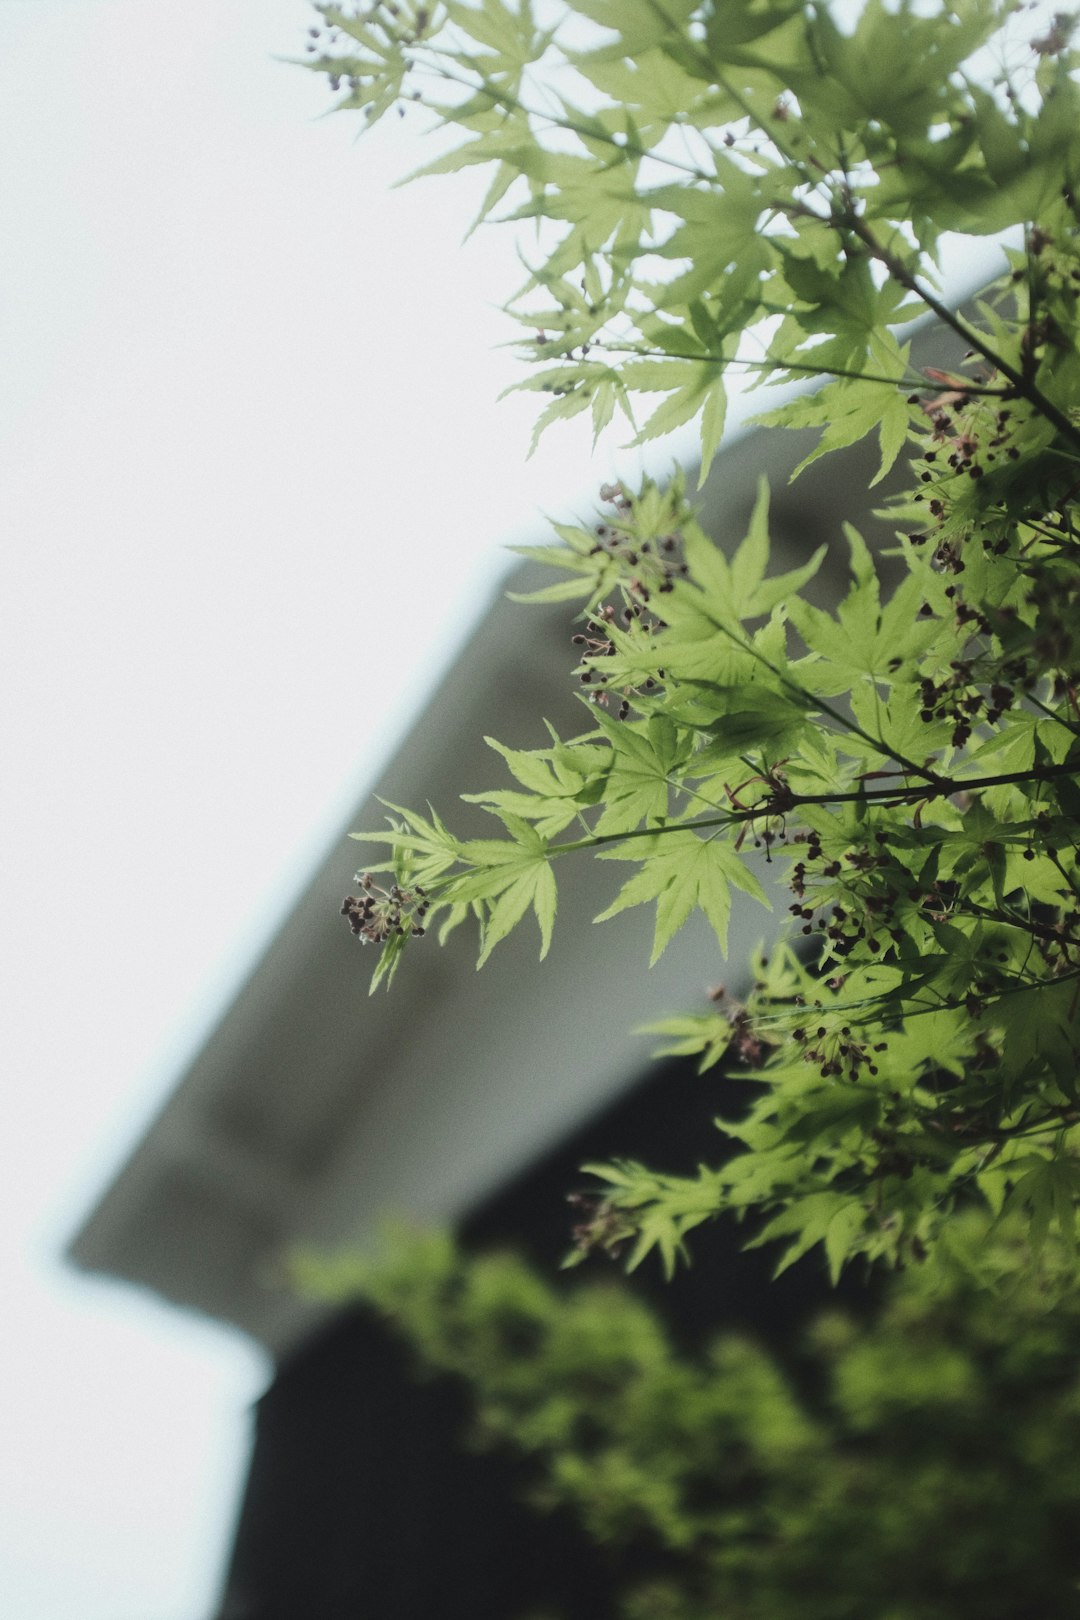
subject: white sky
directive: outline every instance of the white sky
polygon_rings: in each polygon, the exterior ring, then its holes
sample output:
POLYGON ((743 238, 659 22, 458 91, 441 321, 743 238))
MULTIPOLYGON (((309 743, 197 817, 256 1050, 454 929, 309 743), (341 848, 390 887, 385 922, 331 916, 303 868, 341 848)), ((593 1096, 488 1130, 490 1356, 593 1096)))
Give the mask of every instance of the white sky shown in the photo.
POLYGON ((240 1337, 64 1267, 59 1251, 163 1097, 264 933, 450 657, 505 562, 504 543, 538 533, 532 513, 577 495, 577 510, 615 472, 636 477, 638 457, 592 454, 584 419, 552 431, 531 463, 523 460, 536 400, 495 397, 518 374, 496 306, 519 279, 510 241, 494 230, 459 243, 482 182, 437 180, 391 193, 388 184, 427 155, 414 142, 417 114, 390 120, 357 146, 353 119, 323 119, 323 82, 272 58, 300 53, 309 16, 304 0, 0 0, 0 519, 5 702, 0 706, 5 1102, 10 1135, 0 1202, 0 1612, 6 1620, 200 1620, 216 1594, 246 1459, 247 1408, 269 1376, 265 1360, 240 1337))
POLYGON ((355 145, 355 120, 326 118, 323 82, 272 58, 300 52, 309 15, 301 0, 0 0, 0 326, 5 378, 0 394, 1 621, 6 680, 1 714, 6 1157, 0 1204, 0 1612, 6 1620, 199 1620, 217 1589, 246 1458, 247 1410, 269 1371, 248 1342, 124 1288, 73 1275, 58 1258, 64 1242, 146 1123, 265 929, 436 678, 532 514, 613 474, 579 425, 553 433, 531 464, 523 461, 536 402, 494 398, 517 373, 495 305, 519 279, 510 243, 491 231, 460 248, 475 182, 431 182, 391 194, 388 183, 423 159, 413 113, 355 145))

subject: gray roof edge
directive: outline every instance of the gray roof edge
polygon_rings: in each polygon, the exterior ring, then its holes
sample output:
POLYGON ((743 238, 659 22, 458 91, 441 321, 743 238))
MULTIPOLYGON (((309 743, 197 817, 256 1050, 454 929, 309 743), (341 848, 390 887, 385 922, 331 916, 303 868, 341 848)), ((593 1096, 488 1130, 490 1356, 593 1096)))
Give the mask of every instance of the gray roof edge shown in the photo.
MULTIPOLYGON (((610 893, 612 873, 587 862, 562 889, 555 949, 537 968, 534 939, 513 935, 478 976, 464 928, 441 951, 433 939, 410 951, 392 995, 367 998, 367 964, 337 912, 356 865, 356 848, 340 836, 331 842, 160 1111, 72 1239, 68 1252, 75 1265, 142 1283, 175 1302, 235 1323, 279 1353, 296 1343, 321 1313, 281 1288, 279 1256, 288 1244, 364 1242, 384 1210, 395 1207, 432 1220, 453 1220, 638 1075, 648 1050, 625 1035, 643 1016, 694 1000, 720 967, 701 932, 681 936, 649 976, 637 919, 621 917, 594 935, 590 921, 610 893)), ((572 666, 567 607, 523 608, 505 600, 504 585, 526 578, 516 569, 480 611, 471 635, 380 772, 374 793, 397 802, 450 809, 458 794, 500 777, 500 768, 480 740, 487 732, 517 746, 541 745, 540 715, 571 732, 580 728, 580 709, 565 677, 572 666)), ((806 433, 743 431, 717 458, 700 499, 703 523, 721 542, 741 537, 761 473, 770 475, 779 566, 788 566, 824 540, 835 546, 841 520, 867 512, 876 458, 870 446, 810 468, 791 492, 785 478, 807 450, 806 433)), ((733 962, 752 945, 759 916, 733 929, 733 962)), ((348 830, 383 813, 369 792, 347 823, 348 830)), ((472 807, 453 805, 454 824, 468 828, 472 807)))

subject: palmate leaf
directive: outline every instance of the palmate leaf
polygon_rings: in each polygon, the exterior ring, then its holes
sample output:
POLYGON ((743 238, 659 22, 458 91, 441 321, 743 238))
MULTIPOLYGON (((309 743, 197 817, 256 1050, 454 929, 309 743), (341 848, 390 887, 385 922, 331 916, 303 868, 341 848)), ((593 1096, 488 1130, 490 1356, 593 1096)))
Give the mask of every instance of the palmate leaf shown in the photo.
POLYGON ((497 814, 505 812, 534 824, 540 837, 547 840, 567 826, 604 795, 612 762, 612 751, 604 747, 563 744, 552 729, 553 746, 547 750, 511 750, 490 737, 484 740, 504 758, 512 774, 525 791, 498 789, 462 795, 463 802, 480 804, 497 814))
MULTIPOLYGON (((618 56, 634 56, 680 37, 691 17, 698 8, 701 0, 574 0, 574 10, 592 21, 612 30, 619 36, 618 56)), ((612 47, 612 55, 616 55, 616 48, 612 47)))
MULTIPOLYGON (((864 673, 886 675, 892 657, 903 655, 889 643, 909 634, 913 601, 902 601, 903 618, 896 624, 896 611, 892 611, 887 629, 883 635, 885 619, 881 609, 879 584, 874 563, 861 536, 851 525, 845 525, 845 534, 850 549, 852 578, 848 593, 839 605, 836 618, 800 599, 793 599, 789 609, 791 620, 811 651, 846 673, 843 684, 852 685, 852 675, 864 673)), ((925 627, 916 626, 914 633, 916 639, 925 627)))
MULTIPOLYGON (((892 328, 922 312, 919 304, 902 285, 892 280, 877 286, 866 257, 844 257, 834 231, 822 232, 820 221, 802 221, 794 240, 779 239, 776 250, 782 255, 782 278, 795 302, 770 350, 778 357, 786 353, 785 345, 795 339, 790 358, 815 361, 826 375, 830 367, 871 372, 878 368, 872 363, 871 346, 892 328)), ((773 298, 782 292, 779 285, 770 289, 773 298)))
POLYGON ((603 119, 576 120, 584 142, 602 147, 607 158, 603 182, 598 183, 595 164, 591 159, 563 154, 548 154, 536 178, 544 180, 545 193, 507 218, 565 220, 575 227, 533 274, 544 284, 609 245, 612 256, 625 261, 635 257, 653 216, 648 197, 642 197, 637 182, 638 158, 629 156, 625 148, 614 146, 603 119))
MULTIPOLYGON (((719 1186, 718 1174, 701 1166, 696 1177, 675 1176, 656 1173, 632 1161, 621 1160, 611 1164, 586 1164, 581 1168, 604 1183, 611 1207, 636 1215, 637 1239, 626 1263, 628 1270, 635 1270, 654 1249, 659 1253, 665 1274, 670 1279, 679 1261, 686 1259, 685 1238, 689 1232, 715 1216, 719 1186)), ((576 1264, 585 1256, 579 1251, 564 1264, 576 1264)))
POLYGON ((715 87, 704 84, 658 46, 616 58, 610 49, 602 48, 572 54, 572 60, 577 71, 618 106, 634 108, 642 135, 651 135, 652 131, 665 132, 675 122, 687 119, 700 129, 728 122, 732 115, 731 100, 715 87))
POLYGON ((535 604, 584 599, 590 604, 603 598, 616 588, 619 578, 619 562, 597 546, 595 534, 581 526, 555 523, 551 526, 563 541, 563 545, 531 546, 516 546, 512 548, 517 555, 570 576, 554 584, 528 592, 509 592, 510 600, 535 604))
POLYGON ((611 744, 611 758, 603 789, 603 811, 592 829, 597 836, 633 831, 644 822, 654 824, 667 818, 672 791, 676 784, 676 774, 689 759, 693 740, 692 733, 679 728, 664 714, 657 714, 640 723, 615 722, 600 710, 594 714, 595 722, 611 744))
POLYGON ((686 1014, 657 1021, 641 1027, 640 1033, 658 1034, 666 1039, 654 1052, 654 1057, 701 1055, 697 1072, 702 1073, 714 1067, 723 1060, 731 1045, 732 1027, 729 1018, 718 1013, 705 1014, 686 1014))
POLYGON ((656 408, 631 442, 634 447, 667 434, 701 414, 702 456, 700 482, 704 481, 720 443, 726 418, 727 400, 723 365, 713 361, 667 359, 637 361, 621 368, 620 385, 631 390, 667 390, 668 397, 656 408))
POLYGON ((532 826, 518 816, 502 809, 495 811, 511 835, 509 840, 468 840, 459 845, 461 858, 468 868, 446 881, 440 892, 440 904, 480 903, 482 919, 482 946, 477 966, 483 965, 496 944, 503 940, 531 906, 541 929, 541 957, 548 955, 557 903, 556 885, 550 862, 548 841, 532 826))
POLYGON ((1055 1148, 1047 1147, 1042 1153, 1031 1152, 1011 1158, 1001 1168, 997 1177, 1008 1189, 1001 1206, 1001 1218, 1022 1211, 1033 1248, 1038 1252, 1052 1231, 1065 1242, 1074 1257, 1077 1251, 1076 1209, 1080 1198, 1080 1163, 1059 1145, 1055 1148))
POLYGON ((407 938, 403 935, 392 935, 382 947, 369 984, 369 995, 373 995, 382 982, 389 987, 401 962, 407 943, 407 938))
POLYGON ((556 883, 550 864, 545 860, 538 859, 525 867, 500 890, 484 919, 482 947, 477 962, 477 968, 484 965, 495 945, 507 935, 531 906, 541 930, 541 960, 549 953, 557 905, 556 883))
POLYGON ((891 352, 881 342, 871 345, 870 357, 876 369, 887 377, 892 373, 897 382, 840 377, 811 394, 801 396, 776 409, 760 414, 754 419, 762 425, 824 428, 816 447, 794 468, 792 479, 824 454, 852 445, 876 431, 881 451, 879 466, 871 484, 879 483, 893 467, 906 441, 915 416, 902 388, 910 346, 891 352))
POLYGON ((601 858, 641 862, 641 870, 627 880, 616 899, 595 920, 603 921, 634 905, 656 901, 656 918, 650 965, 654 965, 671 939, 696 908, 703 912, 714 930, 722 952, 726 952, 732 885, 743 890, 768 907, 769 901, 758 879, 730 846, 717 836, 703 837, 687 829, 645 838, 598 852, 601 858))
POLYGON ((767 579, 766 574, 770 553, 769 520, 770 491, 766 479, 760 479, 747 534, 729 560, 694 520, 683 525, 684 546, 692 585, 700 591, 702 601, 676 586, 675 599, 667 611, 670 623, 682 623, 684 606, 689 608, 689 617, 698 617, 703 610, 716 627, 723 626, 730 635, 742 621, 753 620, 771 613, 780 605, 797 599, 798 592, 819 570, 828 550, 819 546, 804 565, 767 579))
POLYGON ((462 4, 459 0, 438 0, 453 23, 490 54, 490 62, 485 56, 484 69, 488 74, 498 71, 519 71, 542 55, 554 36, 554 30, 540 30, 535 27, 531 0, 521 0, 514 10, 503 6, 475 6, 462 4))
POLYGON ((676 314, 708 293, 712 310, 723 324, 725 317, 738 311, 742 318, 760 294, 763 277, 776 266, 776 253, 771 241, 758 227, 771 198, 754 176, 719 157, 715 161, 718 170, 716 187, 702 190, 681 186, 660 187, 648 194, 651 206, 674 213, 681 223, 653 253, 659 258, 690 265, 674 278, 651 288, 653 307, 676 314))
MULTIPOLYGON (((392 810, 400 820, 389 819, 389 828, 349 834, 351 838, 364 843, 378 843, 391 845, 395 859, 407 855, 414 880, 422 882, 431 882, 461 857, 462 846, 429 805, 429 818, 383 799, 386 808, 392 810)), ((399 870, 393 860, 371 870, 399 870)))
POLYGON ((769 1221, 747 1247, 758 1247, 785 1237, 791 1239, 775 1268, 774 1277, 778 1277, 819 1243, 824 1245, 828 1261, 830 1277, 835 1285, 847 1259, 856 1247, 856 1241, 866 1222, 865 1212, 842 1193, 822 1190, 798 1199, 769 1221))
POLYGON ((703 683, 695 688, 700 702, 699 715, 716 715, 703 724, 702 745, 696 752, 686 774, 698 781, 704 802, 723 802, 725 784, 734 765, 745 775, 747 756, 775 762, 800 751, 817 724, 808 716, 804 705, 783 694, 753 683, 721 689, 703 683), (709 781, 711 773, 724 773, 709 781))
POLYGON ((834 128, 849 127, 859 129, 870 120, 879 121, 898 137, 913 135, 947 119, 955 98, 953 74, 1001 25, 1005 11, 996 3, 965 4, 923 16, 909 6, 888 10, 882 0, 869 0, 858 13, 849 32, 828 7, 814 10, 812 26, 814 54, 802 72, 792 77, 792 88, 808 108, 820 108, 834 128))

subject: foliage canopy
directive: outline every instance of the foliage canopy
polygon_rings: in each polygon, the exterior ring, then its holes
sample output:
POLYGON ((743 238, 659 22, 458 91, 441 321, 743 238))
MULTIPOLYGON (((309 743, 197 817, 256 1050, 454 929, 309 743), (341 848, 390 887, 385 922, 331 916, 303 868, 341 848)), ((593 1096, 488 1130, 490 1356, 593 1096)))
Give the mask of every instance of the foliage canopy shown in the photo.
MULTIPOLYGON (((563 576, 538 596, 581 604, 582 732, 529 751, 498 746, 510 781, 473 797, 493 816, 493 837, 461 840, 436 813, 393 808, 389 828, 361 835, 390 847, 342 908, 359 937, 381 945, 375 983, 431 925, 479 924, 481 961, 531 911, 546 952, 556 916, 558 866, 590 854, 632 867, 604 914, 653 906, 653 961, 696 908, 725 945, 732 886, 769 901, 745 854, 754 845, 787 866, 792 933, 756 970, 747 1005, 671 1020, 668 1049, 745 1062, 761 1089, 749 1114, 719 1124, 743 1151, 689 1179, 609 1165, 583 1243, 676 1261, 687 1232, 724 1209, 761 1216, 755 1241, 784 1240, 784 1265, 821 1243, 834 1276, 855 1255, 896 1265, 954 1244, 954 1212, 966 1202, 1023 1219, 1033 1252, 1048 1240, 1075 1248, 1080 1179, 1080 868, 1078 862, 1080 367, 1077 302, 1080 291, 1080 84, 1067 15, 1042 20, 999 0, 930 6, 869 0, 849 12, 804 0, 581 0, 534 9, 529 0, 323 6, 307 61, 368 124, 414 98, 461 139, 418 173, 481 166, 490 177, 479 220, 532 221, 524 284, 508 303, 544 407, 537 428, 587 410, 599 434, 620 411, 640 443, 698 418, 703 477, 721 440, 730 378, 819 383, 761 414, 767 424, 821 429, 808 461, 873 436, 880 477, 906 455, 911 487, 887 509, 904 578, 886 599, 872 550, 849 528, 850 585, 833 612, 804 597, 821 556, 786 574, 770 573, 767 490, 739 544, 711 542, 696 521, 682 482, 610 490, 599 526, 560 526, 557 543, 528 553, 563 576), (1000 237, 1002 276, 963 314, 940 294, 942 253, 955 238, 1000 237), (911 331, 921 316, 968 351, 964 362, 920 372, 911 368, 911 331)), ((1004 1251, 989 1243, 965 1260, 989 1278, 1004 1251)))
MULTIPOLYGON (((1080 1292, 1052 1314, 1033 1275, 1022 1279, 1005 1313, 955 1260, 911 1270, 891 1283, 884 1310, 868 1327, 832 1310, 782 1360, 746 1336, 727 1333, 697 1354, 679 1353, 646 1303, 612 1279, 557 1292, 518 1258, 498 1254, 465 1261, 446 1237, 412 1237, 377 1258, 304 1262, 298 1273, 307 1288, 331 1301, 363 1299, 394 1323, 421 1351, 424 1369, 466 1378, 475 1393, 474 1436, 481 1445, 512 1447, 527 1460, 534 1503, 567 1508, 608 1552, 620 1591, 615 1611, 626 1620, 918 1620, 1011 1620, 1076 1614, 1080 1559, 1075 1523, 1080 1504, 1080 1391, 1075 1358, 1080 1292)), ((969 1216, 959 1223, 958 1251, 979 1251, 988 1241, 985 1223, 969 1216)), ((1009 1251, 1018 1237, 1006 1226, 990 1243, 1009 1251)), ((1070 1264, 1051 1239, 1054 1261, 1070 1264)))

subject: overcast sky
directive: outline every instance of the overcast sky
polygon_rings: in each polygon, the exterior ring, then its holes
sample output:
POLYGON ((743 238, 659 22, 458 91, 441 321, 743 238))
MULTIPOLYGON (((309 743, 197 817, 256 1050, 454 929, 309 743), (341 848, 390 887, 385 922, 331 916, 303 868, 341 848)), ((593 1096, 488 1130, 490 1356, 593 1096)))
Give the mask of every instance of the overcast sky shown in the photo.
POLYGON ((247 1409, 269 1372, 248 1342, 121 1287, 69 1273, 59 1258, 64 1242, 140 1132, 276 915, 453 652, 504 562, 503 543, 536 534, 529 514, 594 490, 614 469, 578 426, 556 431, 531 464, 523 460, 535 403, 494 398, 516 373, 496 305, 519 277, 510 243, 490 231, 459 247, 476 191, 470 179, 389 191, 390 182, 423 158, 416 112, 356 144, 354 119, 324 118, 323 82, 274 58, 300 52, 309 16, 303 0, 0 0, 0 331, 5 359, 0 411, 3 826, 4 1068, 9 1143, 1 1192, 0 1275, 5 1321, 0 1388, 0 1611, 7 1620, 199 1620, 217 1588, 245 1460, 247 1409))
POLYGON ((554 430, 526 464, 534 401, 495 397, 518 374, 496 306, 519 279, 511 242, 492 230, 459 244, 482 184, 475 176, 389 191, 390 182, 421 159, 418 111, 355 144, 356 121, 323 117, 323 82, 274 58, 300 52, 309 17, 303 0, 0 0, 0 323, 5 379, 0 391, 1 626, 5 680, 0 712, 5 1091, 9 1143, 0 1198, 0 1277, 5 1319, 0 1386, 0 1612, 6 1620, 201 1620, 218 1586, 246 1458, 248 1408, 270 1375, 262 1355, 240 1337, 63 1266, 60 1250, 166 1093, 305 873, 451 657, 505 563, 505 542, 544 535, 533 513, 570 506, 583 515, 604 479, 637 475, 637 458, 592 452, 583 420, 554 430))

